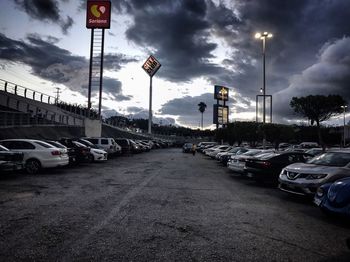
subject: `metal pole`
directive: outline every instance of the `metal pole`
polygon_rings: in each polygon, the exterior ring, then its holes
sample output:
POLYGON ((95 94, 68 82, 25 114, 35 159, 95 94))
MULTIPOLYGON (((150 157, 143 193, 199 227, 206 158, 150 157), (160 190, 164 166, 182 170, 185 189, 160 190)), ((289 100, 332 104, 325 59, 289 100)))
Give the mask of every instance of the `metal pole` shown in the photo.
POLYGON ((88 93, 88 117, 90 117, 91 101, 91 87, 92 69, 93 51, 94 33, 94 28, 92 28, 91 31, 91 35, 90 52, 90 59, 89 72, 89 76, 88 93))
POLYGON ((265 125, 266 115, 266 85, 265 68, 265 57, 266 41, 266 37, 263 37, 263 69, 263 122, 265 125))
POLYGON ((346 143, 345 132, 346 132, 345 123, 345 118, 346 106, 344 106, 343 110, 344 108, 343 115, 344 124, 343 131, 343 145, 345 148, 346 143))
POLYGON ((152 76, 150 76, 150 87, 149 102, 149 113, 148 128, 148 133, 150 134, 152 133, 151 129, 152 121, 152 76))
POLYGON ((201 112, 201 128, 203 131, 203 112, 201 112))
POLYGON ((100 81, 99 98, 99 110, 98 108, 99 119, 101 119, 101 115, 102 97, 102 92, 103 74, 103 67, 104 49, 104 36, 105 30, 103 27, 102 32, 102 38, 101 55, 100 72, 100 81))
POLYGON ((256 122, 258 122, 258 95, 256 95, 256 122))
MULTIPOLYGON (((264 36, 262 40, 263 40, 263 125, 265 125, 266 117, 266 85, 265 68, 265 58, 266 40, 266 36, 264 36)), ((266 145, 266 136, 264 128, 263 130, 263 149, 265 149, 266 145)))

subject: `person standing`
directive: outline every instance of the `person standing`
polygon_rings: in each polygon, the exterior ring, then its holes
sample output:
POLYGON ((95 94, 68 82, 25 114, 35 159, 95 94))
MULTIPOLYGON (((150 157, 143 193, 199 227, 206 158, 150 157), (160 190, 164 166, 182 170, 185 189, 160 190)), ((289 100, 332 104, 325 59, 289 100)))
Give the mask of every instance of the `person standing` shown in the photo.
POLYGON ((192 148, 191 149, 193 157, 194 156, 196 152, 196 145, 194 144, 192 144, 192 148))

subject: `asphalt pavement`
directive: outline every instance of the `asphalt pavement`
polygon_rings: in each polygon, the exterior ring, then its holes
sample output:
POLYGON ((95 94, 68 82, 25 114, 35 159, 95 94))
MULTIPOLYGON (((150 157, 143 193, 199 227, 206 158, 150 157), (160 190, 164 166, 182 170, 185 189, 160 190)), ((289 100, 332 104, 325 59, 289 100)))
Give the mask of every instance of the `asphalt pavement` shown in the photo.
POLYGON ((270 186, 262 185, 232 174, 229 170, 201 154, 183 154, 180 148, 154 150, 150 152, 127 157, 116 157, 105 163, 84 164, 76 167, 48 170, 38 175, 23 175, 4 176, 0 178, 0 261, 350 261, 350 253, 345 241, 350 235, 349 224, 327 217, 307 199, 292 197, 270 186))

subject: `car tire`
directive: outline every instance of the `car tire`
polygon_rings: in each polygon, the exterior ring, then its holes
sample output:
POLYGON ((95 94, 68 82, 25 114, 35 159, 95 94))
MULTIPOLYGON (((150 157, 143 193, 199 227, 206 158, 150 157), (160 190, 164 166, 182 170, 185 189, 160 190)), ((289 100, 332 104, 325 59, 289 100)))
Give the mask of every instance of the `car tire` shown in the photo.
POLYGON ((30 159, 28 160, 27 160, 25 165, 25 169, 28 174, 36 174, 40 171, 41 167, 41 165, 39 161, 35 159, 30 159))

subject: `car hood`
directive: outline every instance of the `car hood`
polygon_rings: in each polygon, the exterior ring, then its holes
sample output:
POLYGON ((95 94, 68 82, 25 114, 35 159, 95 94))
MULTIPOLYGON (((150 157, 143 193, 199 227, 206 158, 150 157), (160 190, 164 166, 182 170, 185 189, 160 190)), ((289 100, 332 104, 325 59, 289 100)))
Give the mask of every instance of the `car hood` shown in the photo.
POLYGON ((319 165, 304 163, 296 163, 289 165, 284 169, 292 172, 303 173, 333 173, 337 171, 342 169, 342 167, 338 167, 330 166, 319 165))

